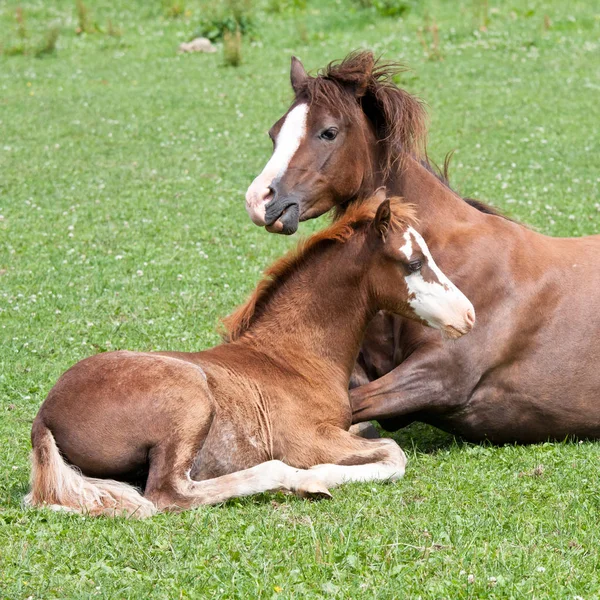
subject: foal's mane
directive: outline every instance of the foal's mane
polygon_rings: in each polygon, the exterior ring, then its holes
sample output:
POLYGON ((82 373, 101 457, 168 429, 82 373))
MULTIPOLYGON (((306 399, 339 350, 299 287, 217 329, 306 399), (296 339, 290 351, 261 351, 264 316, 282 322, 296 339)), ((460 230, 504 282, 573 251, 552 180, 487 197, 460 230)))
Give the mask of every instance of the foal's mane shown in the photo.
MULTIPOLYGON (((224 330, 223 337, 226 342, 235 341, 248 331, 265 310, 277 291, 289 278, 291 274, 295 272, 311 258, 333 243, 345 243, 357 232, 372 222, 380 203, 371 201, 350 206, 343 216, 328 227, 316 233, 299 243, 296 248, 290 251, 267 268, 264 273, 264 277, 259 283, 246 302, 235 310, 232 314, 222 320, 224 330)), ((415 214, 412 205, 404 203, 400 198, 390 198, 391 215, 390 229, 394 230, 409 222, 414 222, 415 214)))
MULTIPOLYGON (((310 103, 318 104, 338 113, 351 115, 357 109, 357 100, 362 110, 374 125, 376 135, 383 152, 383 176, 388 177, 405 156, 412 156, 451 190, 448 175, 448 168, 452 152, 447 155, 443 169, 438 168, 428 157, 426 149, 427 115, 423 104, 419 99, 394 84, 394 77, 408 69, 400 63, 384 61, 375 57, 371 51, 357 51, 349 54, 342 60, 331 62, 314 77, 307 77, 296 91, 297 97, 306 97, 310 103)), ((498 216, 511 220, 488 204, 471 198, 463 198, 466 203, 484 213, 498 216)), ((343 213, 346 207, 339 207, 335 214, 343 213)))

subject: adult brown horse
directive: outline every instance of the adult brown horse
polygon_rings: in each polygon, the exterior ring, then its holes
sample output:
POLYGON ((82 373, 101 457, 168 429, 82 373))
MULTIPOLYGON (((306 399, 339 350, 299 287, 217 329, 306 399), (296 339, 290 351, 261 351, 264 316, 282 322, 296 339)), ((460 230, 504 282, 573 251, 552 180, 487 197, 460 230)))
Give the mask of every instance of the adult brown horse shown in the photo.
POLYGON ((255 223, 275 232, 294 233, 300 220, 312 219, 334 208, 338 215, 364 199, 379 185, 415 204, 423 236, 445 272, 471 298, 478 314, 478 325, 472 334, 452 344, 441 344, 439 338, 416 323, 386 314, 378 315, 367 332, 357 368, 363 385, 350 391, 355 423, 377 418, 389 429, 396 429, 418 419, 473 440, 534 442, 571 435, 596 438, 600 435, 600 236, 562 240, 544 236, 504 217, 480 202, 460 198, 429 165, 424 150, 424 111, 417 100, 391 82, 397 66, 377 63, 370 52, 353 53, 340 63, 332 63, 317 76, 310 78, 299 61, 292 58, 291 81, 296 96, 288 112, 269 130, 275 149, 266 167, 247 190, 247 211, 255 223))
POLYGON ((377 197, 348 211, 335 225, 309 239, 299 250, 276 262, 245 305, 226 320, 229 343, 198 353, 111 352, 80 361, 59 379, 42 406, 32 426, 32 489, 26 500, 27 504, 73 510, 93 515, 126 512, 142 517, 160 510, 178 510, 275 489, 329 495, 327 488, 348 481, 394 480, 402 476, 407 458, 393 440, 366 440, 347 432, 352 417, 347 388, 365 329, 375 312, 384 309, 433 325, 454 339, 471 330, 474 318, 472 303, 438 270, 422 238, 409 224, 413 210, 402 203, 377 197), (145 482, 144 496, 126 482, 133 479, 145 482))

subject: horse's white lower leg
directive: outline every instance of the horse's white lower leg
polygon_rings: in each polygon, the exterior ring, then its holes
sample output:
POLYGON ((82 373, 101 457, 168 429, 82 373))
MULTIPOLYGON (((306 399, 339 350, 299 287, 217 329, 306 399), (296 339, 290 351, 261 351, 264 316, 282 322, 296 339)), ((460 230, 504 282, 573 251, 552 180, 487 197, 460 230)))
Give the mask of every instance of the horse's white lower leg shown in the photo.
POLYGON ((303 486, 303 478, 310 480, 317 480, 329 488, 351 482, 390 481, 396 481, 404 475, 407 460, 403 450, 391 439, 382 439, 378 442, 382 445, 380 451, 385 454, 381 459, 375 462, 358 465, 349 465, 323 464, 315 466, 308 470, 296 474, 296 478, 299 479, 298 485, 303 486))
POLYGON ((373 447, 368 449, 377 457, 376 462, 350 466, 330 464, 322 464, 305 470, 292 467, 278 460, 265 462, 248 469, 208 480, 194 481, 187 475, 173 482, 173 493, 158 499, 157 503, 161 509, 181 509, 202 505, 217 504, 233 498, 280 490, 292 491, 302 495, 329 496, 328 487, 334 487, 347 482, 358 482, 396 480, 404 474, 406 459, 404 453, 396 443, 388 439, 372 441, 373 447))
POLYGON ((194 481, 188 476, 183 480, 176 483, 175 490, 178 497, 187 505, 191 506, 211 504, 217 504, 233 498, 280 490, 293 491, 303 491, 298 489, 299 484, 306 482, 310 487, 309 492, 320 492, 319 486, 312 481, 317 478, 307 476, 301 477, 300 474, 310 472, 294 468, 278 460, 272 460, 255 466, 251 468, 212 479, 200 481, 194 481))

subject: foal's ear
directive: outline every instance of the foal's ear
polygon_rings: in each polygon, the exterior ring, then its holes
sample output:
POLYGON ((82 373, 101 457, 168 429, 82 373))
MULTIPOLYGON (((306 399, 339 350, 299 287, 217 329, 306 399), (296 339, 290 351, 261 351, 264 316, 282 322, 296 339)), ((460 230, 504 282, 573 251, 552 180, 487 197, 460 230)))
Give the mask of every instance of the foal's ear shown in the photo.
POLYGON ((390 225, 391 217, 390 199, 385 199, 378 207, 373 223, 373 227, 381 239, 385 240, 390 225))
POLYGON ((300 92, 309 76, 308 75, 302 63, 299 59, 292 55, 291 64, 290 78, 292 87, 296 95, 300 92))

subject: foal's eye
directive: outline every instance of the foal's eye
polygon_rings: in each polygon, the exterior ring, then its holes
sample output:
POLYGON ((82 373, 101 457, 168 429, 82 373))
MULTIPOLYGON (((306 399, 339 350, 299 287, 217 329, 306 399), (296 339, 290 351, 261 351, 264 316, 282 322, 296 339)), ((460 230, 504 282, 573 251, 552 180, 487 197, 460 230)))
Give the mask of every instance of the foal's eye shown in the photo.
POLYGON ((321 139, 327 140, 328 141, 332 141, 337 137, 338 131, 336 128, 332 127, 323 131, 320 135, 321 139))
POLYGON ((422 262, 419 260, 415 260, 410 262, 408 266, 410 271, 413 272, 417 272, 421 270, 422 266, 422 262))

